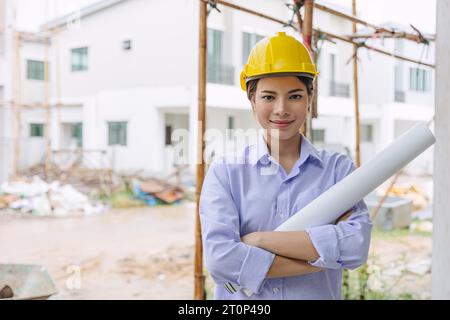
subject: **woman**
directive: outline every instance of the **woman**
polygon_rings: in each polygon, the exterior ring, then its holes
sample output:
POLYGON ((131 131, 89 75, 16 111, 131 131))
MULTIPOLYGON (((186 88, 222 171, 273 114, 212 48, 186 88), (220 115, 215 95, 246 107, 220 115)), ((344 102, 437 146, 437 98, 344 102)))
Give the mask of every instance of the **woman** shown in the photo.
POLYGON ((246 147, 237 161, 222 157, 212 163, 205 178, 200 199, 200 213, 206 266, 217 285, 215 292, 215 299, 340 299, 342 268, 354 269, 367 261, 372 226, 365 203, 361 201, 332 224, 309 228, 298 232, 276 232, 272 231, 323 192, 356 169, 350 158, 341 154, 317 150, 299 131, 304 123, 312 101, 313 81, 317 71, 305 46, 294 38, 280 32, 275 36, 263 39, 256 44, 241 75, 241 85, 250 100, 254 114, 264 133, 257 144, 246 147), (242 291, 234 292, 230 288, 231 283, 254 293, 249 296, 242 291))

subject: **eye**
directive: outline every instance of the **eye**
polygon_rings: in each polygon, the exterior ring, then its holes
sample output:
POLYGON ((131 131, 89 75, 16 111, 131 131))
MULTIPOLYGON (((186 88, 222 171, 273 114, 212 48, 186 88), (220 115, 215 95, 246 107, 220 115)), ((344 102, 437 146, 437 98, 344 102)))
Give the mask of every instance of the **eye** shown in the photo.
POLYGON ((264 95, 266 96, 262 96, 261 98, 266 101, 269 102, 273 101, 275 98, 274 96, 270 95, 264 95))
POLYGON ((295 94, 291 96, 290 95, 289 99, 294 100, 299 100, 304 96, 297 94, 295 94))

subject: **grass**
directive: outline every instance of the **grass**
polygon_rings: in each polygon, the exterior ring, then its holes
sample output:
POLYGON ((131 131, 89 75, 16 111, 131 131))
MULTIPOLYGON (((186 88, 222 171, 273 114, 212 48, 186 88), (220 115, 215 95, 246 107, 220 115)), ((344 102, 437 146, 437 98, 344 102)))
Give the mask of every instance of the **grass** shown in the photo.
MULTIPOLYGON (((377 290, 366 288, 364 295, 364 300, 409 300, 420 299, 416 294, 409 292, 393 293, 392 291, 403 277, 406 271, 405 271, 391 283, 381 282, 381 288, 375 289, 377 290)), ((395 242, 396 241, 406 241, 407 237, 431 237, 432 233, 423 231, 404 229, 383 230, 374 228, 372 234, 373 240, 386 240, 395 242)), ((350 300, 359 299, 361 282, 368 281, 368 277, 377 276, 376 271, 371 271, 367 274, 363 274, 364 272, 362 267, 349 272, 349 286, 348 299, 350 300)), ((371 254, 369 260, 371 265, 377 265, 377 257, 371 254)), ((406 260, 405 253, 397 258, 400 260, 406 260)), ((343 298, 345 292, 343 291, 343 298)))
POLYGON ((410 236, 420 236, 431 237, 432 233, 430 232, 421 231, 406 229, 381 230, 381 229, 374 228, 372 232, 372 237, 375 239, 385 239, 389 240, 393 239, 394 240, 401 237, 410 236))
POLYGON ((101 200, 110 204, 112 208, 122 209, 126 208, 130 208, 146 206, 144 202, 135 198, 132 192, 128 190, 124 190, 115 192, 110 196, 105 196, 101 197, 101 200))

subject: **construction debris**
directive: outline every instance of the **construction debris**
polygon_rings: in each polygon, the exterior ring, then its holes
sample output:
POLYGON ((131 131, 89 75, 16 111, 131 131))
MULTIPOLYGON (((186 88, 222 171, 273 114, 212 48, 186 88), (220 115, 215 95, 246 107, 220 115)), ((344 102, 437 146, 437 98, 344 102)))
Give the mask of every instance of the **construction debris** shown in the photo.
POLYGON ((107 209, 103 204, 90 202, 87 196, 79 192, 72 185, 61 185, 59 181, 54 181, 49 184, 42 180, 37 175, 31 179, 23 178, 13 181, 3 183, 0 187, 0 203, 0 208, 8 208, 19 211, 22 213, 28 213, 38 216, 51 216, 60 217, 79 214, 90 215, 103 212, 107 209))
POLYGON ((418 275, 422 276, 426 274, 431 272, 431 259, 427 259, 422 261, 407 264, 406 269, 409 272, 418 275))
POLYGON ((430 221, 424 220, 426 221, 415 221, 410 225, 409 229, 412 231, 420 232, 431 233, 433 229, 433 223, 430 221))
POLYGON ((8 208, 10 204, 20 199, 19 197, 15 195, 8 194, 6 195, 0 195, 0 210, 8 208))
POLYGON ((150 206, 154 206, 160 204, 172 204, 179 203, 183 199, 185 194, 183 190, 179 187, 167 183, 155 178, 151 178, 144 181, 133 180, 133 189, 135 197, 143 201, 150 206))
POLYGON ((76 160, 78 161, 68 166, 63 166, 51 162, 46 170, 44 164, 38 164, 21 173, 21 175, 27 177, 38 176, 46 181, 60 181, 61 184, 69 184, 81 192, 92 197, 95 197, 102 194, 111 194, 114 188, 120 188, 121 179, 113 174, 112 170, 108 169, 103 169, 87 168, 78 163, 81 160, 76 160))
POLYGON ((429 202, 429 198, 425 194, 418 186, 414 184, 404 183, 400 183, 394 185, 389 192, 389 195, 405 198, 408 198, 412 200, 413 207, 413 211, 422 210, 428 206, 429 202))

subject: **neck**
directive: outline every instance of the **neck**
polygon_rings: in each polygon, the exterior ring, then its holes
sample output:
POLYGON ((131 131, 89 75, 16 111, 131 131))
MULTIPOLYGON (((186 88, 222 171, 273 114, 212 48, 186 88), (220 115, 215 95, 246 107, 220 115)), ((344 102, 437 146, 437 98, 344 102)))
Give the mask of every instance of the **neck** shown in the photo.
POLYGON ((264 133, 264 138, 268 146, 269 151, 272 156, 277 159, 284 158, 292 158, 297 159, 300 154, 300 143, 302 137, 300 133, 290 138, 285 140, 281 140, 275 137, 271 137, 266 130, 264 133))

